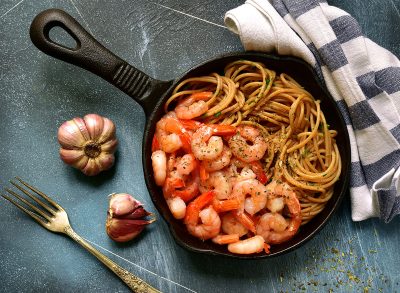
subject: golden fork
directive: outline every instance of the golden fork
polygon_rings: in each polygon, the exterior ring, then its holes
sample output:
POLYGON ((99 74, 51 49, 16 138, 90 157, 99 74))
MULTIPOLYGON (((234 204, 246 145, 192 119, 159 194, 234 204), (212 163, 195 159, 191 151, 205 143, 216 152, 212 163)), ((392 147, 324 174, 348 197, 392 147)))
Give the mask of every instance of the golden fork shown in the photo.
POLYGON ((34 205, 26 199, 14 191, 8 188, 4 189, 9 193, 31 208, 32 210, 26 208, 8 196, 3 194, 0 195, 8 200, 31 217, 42 226, 48 230, 59 233, 64 233, 81 245, 103 263, 121 279, 134 292, 147 292, 151 293, 160 292, 144 281, 123 268, 101 253, 88 243, 84 239, 74 232, 70 225, 66 211, 58 204, 48 196, 34 187, 25 182, 17 176, 16 178, 23 186, 13 181, 10 181, 15 187, 28 196, 43 208, 41 209, 34 205), (48 204, 42 200, 47 200, 48 204), (39 195, 42 199, 38 198, 39 195))

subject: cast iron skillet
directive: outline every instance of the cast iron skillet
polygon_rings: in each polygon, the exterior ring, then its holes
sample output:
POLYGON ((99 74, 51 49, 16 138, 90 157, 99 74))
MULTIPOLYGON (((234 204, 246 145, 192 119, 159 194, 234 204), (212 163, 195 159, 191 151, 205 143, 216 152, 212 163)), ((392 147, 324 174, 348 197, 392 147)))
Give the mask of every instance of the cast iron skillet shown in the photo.
POLYGON ((237 53, 228 54, 205 62, 191 69, 181 76, 173 81, 159 81, 148 76, 121 59, 102 46, 74 19, 62 10, 51 9, 42 12, 34 18, 30 28, 30 37, 35 46, 45 53, 49 55, 88 70, 101 77, 133 98, 143 109, 147 118, 143 142, 143 166, 146 184, 153 202, 159 212, 166 221, 177 243, 190 251, 252 259, 269 257, 287 252, 296 248, 303 244, 319 231, 338 208, 342 199, 347 193, 350 158, 350 145, 346 125, 334 100, 319 82, 311 67, 304 62, 296 58, 270 55, 255 52, 237 53), (164 115, 163 105, 176 85, 185 78, 204 75, 213 72, 222 72, 226 64, 239 59, 245 59, 262 62, 269 68, 278 72, 285 72, 292 76, 316 98, 322 100, 322 108, 331 127, 338 130, 337 143, 339 147, 342 159, 342 174, 340 180, 336 183, 333 197, 329 202, 324 210, 309 223, 300 228, 300 232, 289 241, 282 244, 273 246, 269 255, 262 253, 254 255, 235 255, 228 252, 225 246, 216 245, 208 241, 204 242, 189 235, 181 221, 175 220, 170 213, 159 187, 155 184, 152 172, 151 159, 151 144, 156 122, 164 115), (49 31, 54 27, 60 27, 75 39, 77 46, 73 48, 69 48, 52 41, 49 36, 49 31))

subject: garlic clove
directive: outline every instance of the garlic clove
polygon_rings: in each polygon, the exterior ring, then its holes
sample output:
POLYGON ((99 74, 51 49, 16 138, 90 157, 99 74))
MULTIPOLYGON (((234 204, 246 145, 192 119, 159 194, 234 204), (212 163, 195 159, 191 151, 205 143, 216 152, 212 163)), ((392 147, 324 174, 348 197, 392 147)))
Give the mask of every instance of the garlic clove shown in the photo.
POLYGON ((108 141, 103 143, 101 146, 102 147, 102 151, 109 153, 114 153, 118 145, 118 141, 116 139, 112 139, 108 141))
POLYGON ((73 167, 78 169, 81 170, 86 166, 89 160, 90 159, 86 156, 84 156, 79 160, 77 161, 73 164, 72 165, 73 167))
POLYGON ((102 133, 103 131, 104 120, 102 119, 104 118, 99 115, 95 114, 88 114, 83 117, 85 124, 87 128, 91 139, 97 141, 97 140, 102 133))
POLYGON ((128 241, 134 238, 149 224, 155 221, 155 217, 145 221, 144 217, 152 215, 152 213, 147 212, 144 208, 142 204, 129 194, 125 193, 120 193, 118 194, 111 194, 109 201, 109 207, 107 215, 106 231, 110 238, 118 242, 123 242, 128 241))
POLYGON ((110 196, 109 207, 109 212, 110 212, 112 216, 122 216, 133 212, 137 207, 141 206, 141 203, 133 198, 132 196, 126 193, 121 193, 117 194, 115 193, 110 196))
POLYGON ((152 216, 153 214, 149 212, 146 211, 143 206, 141 206, 137 208, 132 212, 125 215, 120 216, 117 218, 124 219, 135 219, 142 218, 148 216, 152 216))
POLYGON ((90 140, 90 135, 86 126, 84 119, 80 118, 81 117, 77 117, 71 120, 75 123, 84 139, 86 140, 84 141, 90 140))
POLYGON ((85 175, 92 176, 96 175, 102 171, 102 169, 100 165, 98 165, 97 160, 92 158, 88 158, 87 164, 81 170, 85 175))
POLYGON ((60 144, 63 148, 70 149, 79 148, 83 146, 85 144, 86 140, 82 134, 78 126, 73 120, 69 120, 69 121, 64 122, 60 127, 58 131, 58 140, 60 144))
POLYGON ((116 130, 115 125, 110 119, 103 117, 103 122, 104 122, 103 126, 103 130, 100 136, 98 137, 98 141, 99 143, 103 143, 107 141, 115 138, 115 134, 116 130))
POLYGON ((107 234, 115 241, 120 242, 125 242, 135 238, 138 234, 142 232, 146 225, 152 222, 144 220, 139 220, 123 219, 111 218, 106 225, 107 234))
MULTIPOLYGON (((85 152, 84 154, 83 150, 71 150, 60 148, 60 156, 62 160, 66 163, 70 165, 73 165, 82 160, 82 158, 85 158, 85 152)), ((81 165, 84 163, 82 162, 80 165, 81 165)), ((85 164, 83 165, 86 165, 86 161, 85 164)))
POLYGON ((113 165, 115 161, 115 157, 113 154, 109 153, 102 152, 97 158, 95 158, 97 164, 101 170, 101 171, 110 169, 113 165))

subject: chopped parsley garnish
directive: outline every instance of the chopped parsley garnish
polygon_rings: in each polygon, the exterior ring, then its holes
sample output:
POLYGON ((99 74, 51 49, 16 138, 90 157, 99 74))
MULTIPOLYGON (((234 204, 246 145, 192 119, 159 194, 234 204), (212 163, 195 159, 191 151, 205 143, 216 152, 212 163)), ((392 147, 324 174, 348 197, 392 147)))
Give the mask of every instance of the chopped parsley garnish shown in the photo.
POLYGON ((218 117, 222 114, 220 110, 219 112, 215 113, 214 116, 217 117, 218 117))

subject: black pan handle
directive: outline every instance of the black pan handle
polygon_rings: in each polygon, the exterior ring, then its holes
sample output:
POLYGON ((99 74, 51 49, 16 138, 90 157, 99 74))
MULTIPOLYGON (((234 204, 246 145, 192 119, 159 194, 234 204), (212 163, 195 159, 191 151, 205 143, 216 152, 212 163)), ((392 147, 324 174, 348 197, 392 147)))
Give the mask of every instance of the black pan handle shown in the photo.
POLYGON ((152 78, 129 64, 114 54, 103 46, 91 35, 71 16, 63 10, 55 9, 50 9, 42 12, 35 17, 30 27, 30 36, 33 43, 37 48, 48 55, 88 70, 101 77, 127 94, 140 104, 148 116, 151 113, 157 101, 156 96, 161 97, 171 84, 171 82, 160 81, 152 78), (49 32, 53 27, 59 27, 65 30, 76 42, 76 48, 70 48, 57 43, 50 39, 49 32))

